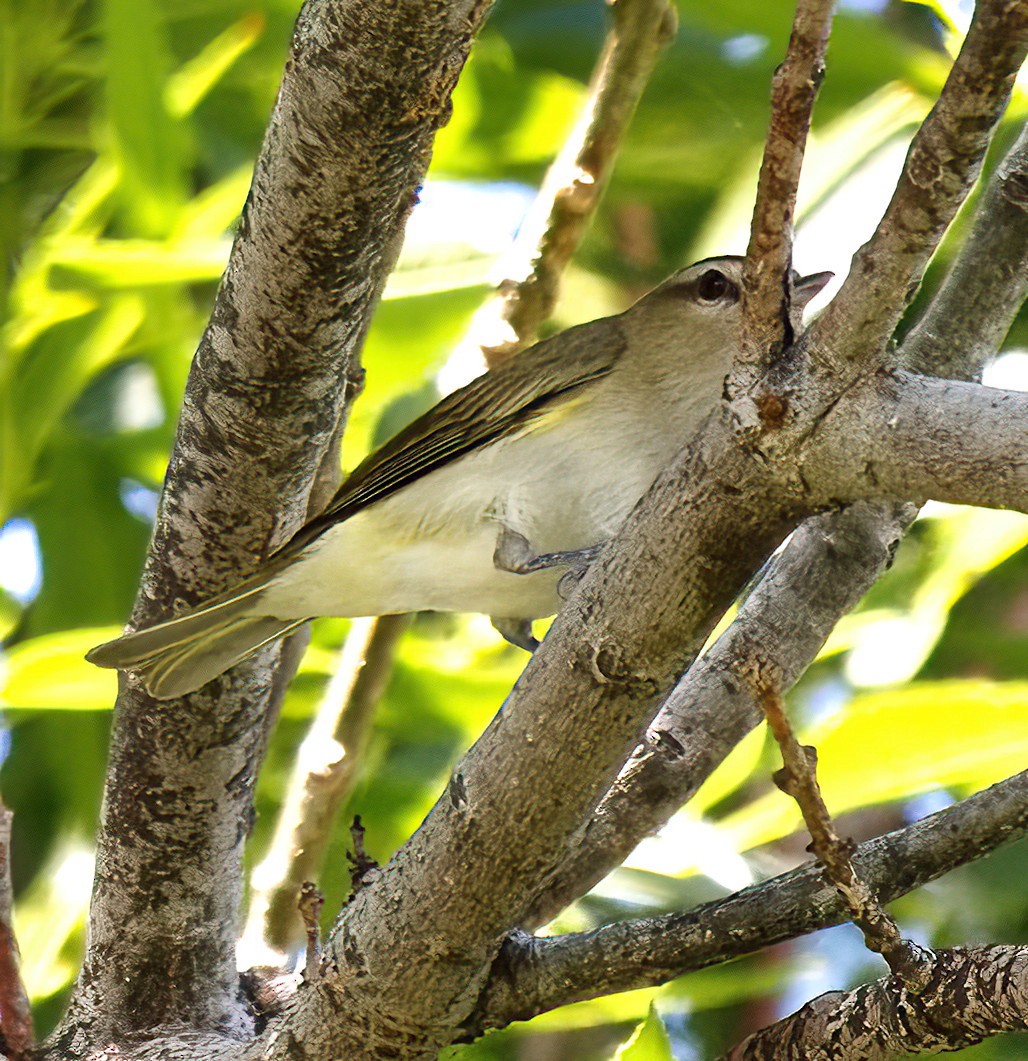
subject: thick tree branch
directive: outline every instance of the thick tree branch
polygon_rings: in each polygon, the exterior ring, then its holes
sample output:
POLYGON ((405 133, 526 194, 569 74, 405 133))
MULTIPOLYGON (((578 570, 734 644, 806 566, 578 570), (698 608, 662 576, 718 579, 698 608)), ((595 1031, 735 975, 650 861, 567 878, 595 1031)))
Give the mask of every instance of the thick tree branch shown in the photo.
MULTIPOLYGON (((614 924, 589 932, 546 938, 517 933, 506 941, 489 988, 467 1026, 469 1034, 524 1019, 568 1003, 615 992, 662 984, 680 975, 848 920, 850 913, 820 866, 810 864, 685 913, 614 924)), ((1028 833, 1028 770, 911 825, 859 845, 853 855, 856 869, 884 903, 891 901, 1028 833)))
MULTIPOLYGON (((214 312, 195 359, 135 621, 153 621, 238 579, 301 521, 314 475, 339 424, 344 380, 356 369, 357 346, 388 271, 437 127, 446 120, 449 95, 486 5, 479 0, 368 6, 347 0, 309 0, 298 21, 291 56, 214 312)), ((288 676, 271 677, 278 650, 271 649, 185 701, 157 706, 129 680, 116 710, 87 953, 74 1004, 53 1043, 54 1055, 71 1059, 133 1031, 188 1019, 198 1028, 242 1036, 251 1024, 240 999, 234 957, 242 848, 252 815, 252 787, 264 750, 270 707, 288 676)))
POLYGON ((816 363, 835 369, 848 379, 863 365, 872 367, 881 357, 940 240, 978 174, 992 132, 1007 103, 1013 82, 1028 52, 1028 6, 1017 0, 979 0, 968 34, 938 100, 913 140, 898 187, 873 237, 855 256, 850 274, 837 295, 808 332, 808 348, 816 363))
POLYGON ((978 384, 899 372, 882 377, 846 396, 822 423, 814 437, 809 459, 803 465, 803 474, 829 497, 840 499, 874 496, 931 500, 1028 511, 1028 462, 1024 448, 1028 418, 1028 393, 991 388, 978 384))
POLYGON ((863 1061, 888 1061, 900 1055, 931 1054, 961 1049, 1003 1032, 1023 1031, 1028 1021, 1028 948, 1012 946, 947 950, 935 954, 927 982, 916 991, 902 986, 893 978, 882 979, 848 992, 832 992, 819 996, 791 1016, 750 1036, 726 1055, 725 1061, 778 1061, 786 1057, 801 1057, 806 1061, 832 1061, 839 1058, 859 1058, 863 1061))

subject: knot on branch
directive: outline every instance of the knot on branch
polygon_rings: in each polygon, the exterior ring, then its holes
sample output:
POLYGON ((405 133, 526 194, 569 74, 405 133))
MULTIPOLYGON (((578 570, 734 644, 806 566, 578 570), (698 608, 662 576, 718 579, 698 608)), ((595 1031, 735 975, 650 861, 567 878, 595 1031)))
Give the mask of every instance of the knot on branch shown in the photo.
POLYGON ((653 676, 636 669, 626 658, 624 647, 610 641, 602 641, 595 645, 584 645, 578 655, 586 657, 580 661, 580 667, 591 674, 597 685, 616 685, 621 687, 629 697, 635 700, 642 700, 656 695, 662 690, 664 683, 653 676))

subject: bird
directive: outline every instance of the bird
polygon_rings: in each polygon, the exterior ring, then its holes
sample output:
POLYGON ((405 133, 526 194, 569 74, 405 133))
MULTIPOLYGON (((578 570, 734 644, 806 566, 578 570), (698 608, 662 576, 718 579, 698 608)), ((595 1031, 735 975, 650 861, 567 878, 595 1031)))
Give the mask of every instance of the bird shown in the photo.
MULTIPOLYGON (((365 459, 344 481, 328 505, 239 584, 175 618, 125 634, 88 652, 92 664, 138 672, 152 697, 169 700, 195 691, 257 650, 316 616, 358 617, 431 610, 486 613, 503 636, 530 652, 537 646, 530 623, 558 611, 569 580, 580 576, 660 473, 720 402, 724 380, 741 346, 743 257, 707 258, 673 273, 624 312, 576 326, 541 341, 447 396, 365 459)), ((799 314, 833 274, 791 275, 791 313, 799 314)))

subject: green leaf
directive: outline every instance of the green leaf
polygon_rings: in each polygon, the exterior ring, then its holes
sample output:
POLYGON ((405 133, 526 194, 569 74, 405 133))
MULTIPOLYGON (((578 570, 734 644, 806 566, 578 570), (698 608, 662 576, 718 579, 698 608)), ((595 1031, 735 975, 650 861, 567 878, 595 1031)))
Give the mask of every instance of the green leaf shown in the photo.
POLYGON ((0 654, 0 706, 6 709, 83 711, 108 710, 112 707, 117 691, 117 674, 113 671, 100 669, 86 662, 85 653, 94 646, 119 635, 122 629, 115 627, 75 629, 28 639, 17 644, 0 654))
POLYGON ((93 870, 93 853, 80 844, 65 838, 15 906, 14 925, 22 956, 21 973, 31 1001, 35 1003, 54 994, 70 984, 78 971, 78 955, 88 910, 93 870))
POLYGON ((166 84, 164 97, 168 113, 182 118, 191 113, 221 79, 238 58, 253 46, 265 27, 264 17, 259 12, 253 12, 231 25, 207 44, 200 53, 170 76, 166 84))
POLYGON ((614 1054, 614 1061, 674 1061, 670 1039, 663 1022, 654 1005, 652 1004, 645 1020, 637 1026, 632 1035, 614 1054))
MULTIPOLYGON (((818 749, 818 779, 830 812, 835 816, 865 806, 908 798, 940 787, 974 791, 1018 772, 1028 760, 1028 682, 949 681, 916 683, 901 689, 857 696, 845 711, 800 733, 802 741, 818 749)), ((795 803, 781 792, 773 791, 719 822, 740 851, 781 838, 802 824, 795 803)))
POLYGON ((133 229, 145 236, 163 236, 168 232, 186 195, 184 138, 180 124, 173 119, 166 106, 163 89, 171 64, 164 24, 165 14, 156 0, 105 0, 103 7, 103 30, 108 62, 106 80, 108 110, 122 174, 121 204, 133 229))

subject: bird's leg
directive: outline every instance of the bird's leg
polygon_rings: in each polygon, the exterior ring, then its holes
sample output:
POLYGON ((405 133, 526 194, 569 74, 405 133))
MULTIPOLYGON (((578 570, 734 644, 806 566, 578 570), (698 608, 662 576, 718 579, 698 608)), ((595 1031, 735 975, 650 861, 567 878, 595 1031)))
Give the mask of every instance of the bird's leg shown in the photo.
POLYGON ((498 569, 517 574, 529 574, 555 567, 565 566, 571 569, 567 574, 579 580, 604 547, 605 542, 581 549, 535 554, 527 538, 506 526, 502 526, 494 552, 493 562, 498 569))
MULTIPOLYGON (((502 524, 492 559, 497 569, 523 575, 561 566, 569 567, 558 583, 558 593, 564 600, 587 571, 589 565, 603 549, 603 544, 582 549, 536 554, 525 536, 502 524)), ((533 637, 531 620, 502 617, 491 617, 492 624, 508 642, 533 653, 540 643, 533 637)))

